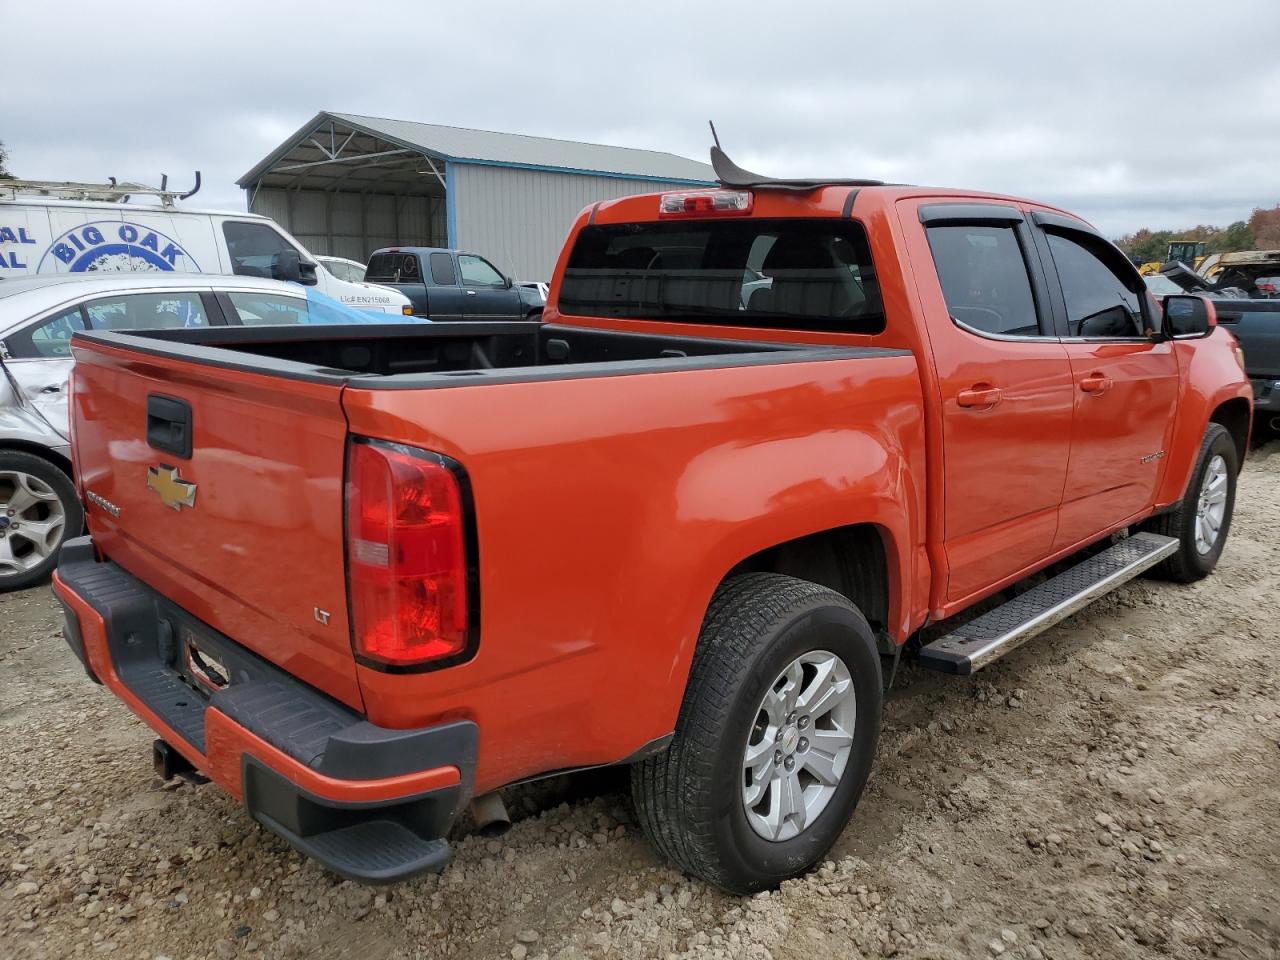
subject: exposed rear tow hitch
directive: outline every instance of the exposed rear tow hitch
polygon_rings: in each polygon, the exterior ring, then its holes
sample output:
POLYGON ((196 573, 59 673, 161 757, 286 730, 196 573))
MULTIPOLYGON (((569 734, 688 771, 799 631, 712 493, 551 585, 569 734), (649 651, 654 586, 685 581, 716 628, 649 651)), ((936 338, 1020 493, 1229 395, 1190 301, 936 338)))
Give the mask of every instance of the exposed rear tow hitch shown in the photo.
POLYGON ((156 774, 163 780, 167 781, 179 776, 195 784, 203 784, 209 782, 207 777, 197 771, 193 765, 180 753, 163 740, 158 739, 153 742, 153 763, 156 774))

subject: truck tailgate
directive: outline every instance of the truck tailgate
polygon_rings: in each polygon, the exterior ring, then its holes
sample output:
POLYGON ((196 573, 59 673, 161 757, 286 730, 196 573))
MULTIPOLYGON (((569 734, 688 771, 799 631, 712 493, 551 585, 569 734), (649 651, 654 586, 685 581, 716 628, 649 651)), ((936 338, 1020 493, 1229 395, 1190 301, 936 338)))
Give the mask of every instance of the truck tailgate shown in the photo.
POLYGON ((209 625, 333 697, 357 709, 362 707, 348 627, 343 537, 343 483, 346 425, 341 405, 342 384, 289 379, 76 340, 72 420, 78 469, 94 543, 107 557, 209 625), (189 416, 189 456, 183 448, 183 416, 189 416))

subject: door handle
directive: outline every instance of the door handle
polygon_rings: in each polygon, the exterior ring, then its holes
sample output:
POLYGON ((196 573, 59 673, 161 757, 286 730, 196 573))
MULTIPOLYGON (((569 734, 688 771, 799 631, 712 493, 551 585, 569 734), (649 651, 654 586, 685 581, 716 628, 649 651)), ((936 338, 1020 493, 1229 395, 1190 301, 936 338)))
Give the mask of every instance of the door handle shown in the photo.
POLYGON ((978 384, 970 388, 960 390, 956 397, 958 406, 969 408, 993 407, 1002 397, 1002 391, 998 388, 985 384, 978 384))
POLYGON ((475 296, 477 295, 477 291, 469 289, 465 291, 468 296, 475 296))
POLYGON ((1112 379, 1101 374, 1095 373, 1083 378, 1079 383, 1080 389, 1084 392, 1095 395, 1099 395, 1104 393, 1112 387, 1113 383, 1112 379))
POLYGON ((49 384, 40 388, 39 393, 44 394, 57 394, 62 392, 62 385, 58 384, 49 384))

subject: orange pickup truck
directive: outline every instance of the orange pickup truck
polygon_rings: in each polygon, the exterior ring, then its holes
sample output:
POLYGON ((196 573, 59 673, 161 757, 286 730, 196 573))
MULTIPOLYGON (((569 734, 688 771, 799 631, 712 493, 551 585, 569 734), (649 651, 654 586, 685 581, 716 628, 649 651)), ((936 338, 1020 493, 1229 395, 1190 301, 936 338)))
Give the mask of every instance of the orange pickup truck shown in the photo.
POLYGON ((657 848, 686 870, 729 891, 756 891, 802 872, 822 857, 847 822, 871 771, 884 693, 905 647, 927 667, 967 675, 1143 570, 1186 582, 1209 574, 1222 551, 1253 411, 1236 343, 1201 297, 1168 296, 1158 308, 1129 260, 1084 221, 1046 205, 984 194, 850 181, 781 181, 746 173, 714 150, 721 188, 602 201, 580 214, 558 262, 542 324, 248 328, 76 334, 72 410, 74 455, 91 533, 64 546, 54 585, 66 611, 65 638, 89 671, 154 729, 160 770, 206 776, 243 801, 249 815, 338 874, 383 883, 445 865, 450 827, 469 800, 491 810, 499 788, 559 771, 630 763, 637 817, 657 848), (918 632, 1003 591, 1001 603, 922 644, 918 632))

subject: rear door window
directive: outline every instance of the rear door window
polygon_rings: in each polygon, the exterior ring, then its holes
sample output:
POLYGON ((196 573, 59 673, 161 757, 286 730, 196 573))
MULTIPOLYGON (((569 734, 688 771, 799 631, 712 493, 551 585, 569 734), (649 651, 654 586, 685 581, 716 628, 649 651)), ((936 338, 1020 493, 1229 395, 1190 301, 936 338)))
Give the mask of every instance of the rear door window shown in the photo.
POLYGON ((1040 336, 1042 332, 1023 251, 1014 226, 985 224, 948 224, 929 228, 927 234, 944 298, 953 321, 974 332, 999 336, 1040 336))
POLYGON ((209 326, 209 320, 199 292, 170 292, 135 294, 98 299, 85 306, 92 330, 123 331, 142 329, 173 329, 203 327, 209 326))
POLYGON ((10 334, 4 339, 4 346, 11 359, 63 359, 71 357, 70 341, 73 333, 86 329, 81 309, 77 306, 10 334))
POLYGON ((422 283, 422 275, 417 254, 402 252, 375 253, 368 263, 365 274, 365 281, 373 283, 422 283))
POLYGON ((229 291, 226 295, 240 323, 247 326, 265 326, 306 324, 310 322, 308 303, 305 297, 293 297, 275 294, 237 291, 229 291))
POLYGON ((451 286, 456 284, 456 275, 452 255, 448 253, 439 252, 430 254, 429 260, 432 279, 433 284, 441 286, 451 286))
POLYGON ((865 232, 860 224, 849 220, 747 219, 593 225, 583 228, 574 244, 561 285, 559 307, 565 315, 661 319, 681 322, 871 334, 883 331, 885 320, 879 288, 865 232))

